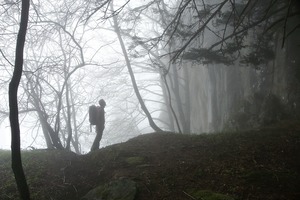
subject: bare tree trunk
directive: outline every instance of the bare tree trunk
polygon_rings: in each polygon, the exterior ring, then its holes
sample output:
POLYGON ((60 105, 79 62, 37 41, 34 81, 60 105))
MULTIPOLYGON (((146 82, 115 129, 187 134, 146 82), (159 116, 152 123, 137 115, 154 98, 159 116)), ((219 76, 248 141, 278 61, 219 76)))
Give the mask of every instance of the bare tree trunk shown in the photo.
MULTIPOLYGON (((49 124, 47 120, 47 114, 44 109, 39 97, 37 93, 39 92, 34 89, 38 87, 34 87, 32 82, 30 80, 29 83, 30 88, 28 88, 27 92, 29 97, 30 96, 33 98, 30 100, 32 103, 32 104, 35 108, 38 114, 39 120, 40 120, 43 132, 47 146, 48 149, 51 149, 58 148, 59 145, 56 145, 56 138, 53 134, 53 131, 49 131, 49 127, 52 129, 49 124)), ((29 81, 28 77, 27 78, 29 81)))
POLYGON ((67 131, 68 135, 66 143, 66 150, 71 150, 70 144, 71 142, 72 137, 73 133, 72 135, 71 114, 70 98, 69 95, 69 84, 67 81, 66 88, 66 99, 67 109, 66 107, 67 111, 67 122, 66 120, 67 126, 67 131))
POLYGON ((47 147, 47 149, 54 149, 54 147, 50 137, 49 134, 46 123, 48 123, 46 119, 43 115, 44 115, 41 111, 37 111, 38 113, 39 118, 42 128, 43 132, 47 147))
POLYGON ((53 129, 47 121, 46 125, 46 129, 47 127, 48 132, 51 137, 53 145, 56 149, 63 150, 64 148, 58 135, 58 131, 53 130, 53 129))
POLYGON ((47 121, 46 113, 41 109, 43 109, 40 103, 40 99, 37 94, 38 92, 33 88, 38 88, 33 86, 33 83, 27 76, 25 72, 25 76, 27 77, 28 81, 29 88, 24 91, 27 93, 28 97, 33 97, 28 101, 30 101, 36 110, 37 114, 38 114, 38 118, 41 124, 44 136, 46 143, 48 149, 54 149, 54 147, 46 125, 47 121))
POLYGON ((76 110, 74 105, 75 105, 73 94, 72 87, 70 89, 70 98, 72 106, 71 109, 72 107, 72 116, 74 131, 74 136, 72 140, 72 143, 76 153, 79 154, 81 153, 80 146, 78 139, 78 132, 77 128, 78 130, 76 119, 76 110))
MULTIPOLYGON (((155 123, 142 98, 139 92, 139 91, 135 78, 131 65, 130 61, 128 57, 126 49, 122 38, 120 30, 118 24, 116 15, 114 15, 113 18, 114 25, 114 29, 118 37, 119 42, 126 62, 127 68, 129 72, 133 86, 135 93, 138 99, 142 109, 146 115, 150 125, 155 131, 160 132, 162 131, 155 123)), ((113 6, 113 2, 110 3, 112 12, 114 11, 113 6)))
POLYGON ((173 114, 175 120, 179 133, 182 133, 178 119, 174 109, 173 108, 172 103, 172 99, 170 89, 166 78, 167 74, 165 74, 164 76, 163 74, 164 83, 165 81, 166 90, 168 95, 167 96, 169 97, 169 101, 168 99, 170 109, 173 114))
POLYGON ((9 103, 10 113, 11 135, 11 145, 12 165, 12 169, 14 173, 17 185, 20 195, 23 200, 30 200, 30 195, 25 175, 23 170, 22 163, 20 145, 20 130, 18 112, 18 100, 17 96, 18 90, 23 68, 23 54, 27 28, 28 20, 29 8, 29 4, 30 6, 29 0, 22 0, 22 4, 21 19, 20 28, 18 33, 17 40, 15 59, 15 65, 13 75, 11 81, 9 85, 9 103))

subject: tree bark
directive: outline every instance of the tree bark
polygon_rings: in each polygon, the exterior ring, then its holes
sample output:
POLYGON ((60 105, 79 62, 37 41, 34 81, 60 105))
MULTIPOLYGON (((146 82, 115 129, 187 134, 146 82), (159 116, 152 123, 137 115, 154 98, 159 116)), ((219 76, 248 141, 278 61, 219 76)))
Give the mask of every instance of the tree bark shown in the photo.
POLYGON ((71 149, 71 144, 70 144, 72 139, 73 133, 72 129, 71 114, 71 110, 70 99, 69 95, 70 93, 69 88, 69 84, 67 81, 66 88, 66 99, 67 109, 66 107, 67 111, 67 122, 66 120, 67 125, 67 129, 68 135, 66 143, 66 150, 70 151, 71 149))
POLYGON ((29 9, 30 4, 29 0, 22 0, 21 21, 17 39, 15 58, 15 65, 13 75, 11 81, 9 85, 9 102, 10 114, 9 119, 10 117, 11 131, 11 145, 12 165, 12 169, 14 173, 17 185, 20 195, 23 200, 30 200, 30 195, 25 175, 23 170, 21 157, 20 142, 20 130, 18 112, 18 100, 17 96, 18 90, 23 68, 23 54, 26 35, 28 21, 29 9))

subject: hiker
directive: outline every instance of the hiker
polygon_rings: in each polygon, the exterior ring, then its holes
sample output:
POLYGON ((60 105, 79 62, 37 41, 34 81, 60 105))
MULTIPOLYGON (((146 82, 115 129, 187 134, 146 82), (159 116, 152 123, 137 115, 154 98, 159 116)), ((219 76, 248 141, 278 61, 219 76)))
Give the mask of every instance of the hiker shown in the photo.
POLYGON ((98 101, 100 106, 97 106, 96 109, 97 109, 96 116, 96 124, 95 122, 96 128, 96 135, 95 139, 91 148, 91 152, 92 151, 99 149, 100 142, 103 134, 103 131, 105 127, 105 113, 104 109, 106 105, 106 102, 102 99, 98 101))

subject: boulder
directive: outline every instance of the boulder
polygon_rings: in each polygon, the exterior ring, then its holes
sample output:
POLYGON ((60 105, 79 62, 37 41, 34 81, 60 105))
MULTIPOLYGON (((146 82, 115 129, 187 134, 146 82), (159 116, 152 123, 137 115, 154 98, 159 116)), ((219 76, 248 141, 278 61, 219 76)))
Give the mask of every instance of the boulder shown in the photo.
POLYGON ((93 189, 86 194, 81 200, 134 200, 136 195, 137 189, 136 183, 133 181, 129 179, 121 179, 119 180, 114 180, 107 184, 101 185, 93 189))

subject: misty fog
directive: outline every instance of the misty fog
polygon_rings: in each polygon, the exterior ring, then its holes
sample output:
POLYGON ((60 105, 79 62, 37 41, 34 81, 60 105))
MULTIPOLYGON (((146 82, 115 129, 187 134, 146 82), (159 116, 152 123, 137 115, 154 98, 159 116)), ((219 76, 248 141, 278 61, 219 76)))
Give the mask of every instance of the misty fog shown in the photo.
MULTIPOLYGON (((196 134, 226 131, 247 130, 289 119, 299 119, 299 41, 299 12, 296 1, 247 1, 209 0, 201 1, 183 0, 109 1, 88 0, 80 1, 31 1, 24 54, 23 72, 18 93, 18 102, 22 149, 55 148, 54 134, 65 149, 70 134, 71 150, 79 154, 88 153, 96 135, 94 126, 90 131, 88 111, 89 106, 98 104, 99 98, 106 101, 105 113, 106 121, 100 147, 122 142, 142 134, 158 131, 167 131, 185 134, 196 134)), ((1 3, 0 39, 1 43, 0 70, 1 98, 0 110, 1 128, 1 148, 10 149, 10 135, 8 93, 8 84, 12 76, 17 34, 19 26, 21 3, 7 0, 1 3)))

